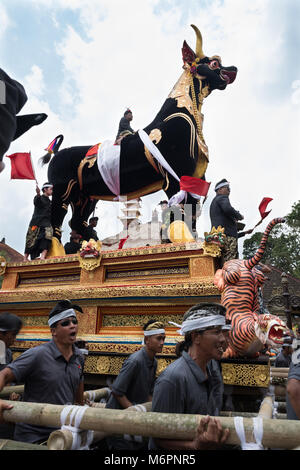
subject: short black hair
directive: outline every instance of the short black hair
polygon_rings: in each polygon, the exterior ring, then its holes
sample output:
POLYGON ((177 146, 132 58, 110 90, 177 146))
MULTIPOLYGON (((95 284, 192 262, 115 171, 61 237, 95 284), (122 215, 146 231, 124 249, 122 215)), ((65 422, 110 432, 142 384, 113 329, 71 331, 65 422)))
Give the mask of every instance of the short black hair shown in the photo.
POLYGON ((145 325, 144 323, 143 330, 145 331, 148 326, 152 324, 157 322, 159 320, 153 319, 149 320, 145 325))
POLYGON ((4 332, 9 331, 13 331, 17 333, 15 334, 18 334, 23 325, 23 323, 21 319, 16 315, 8 312, 4 312, 0 314, 0 331, 4 332))

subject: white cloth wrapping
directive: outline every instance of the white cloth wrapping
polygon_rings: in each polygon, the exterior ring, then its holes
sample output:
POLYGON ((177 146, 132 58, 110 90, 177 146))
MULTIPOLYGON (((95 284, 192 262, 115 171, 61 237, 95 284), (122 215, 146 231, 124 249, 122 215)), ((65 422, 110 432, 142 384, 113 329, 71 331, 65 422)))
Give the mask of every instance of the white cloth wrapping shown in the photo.
POLYGON ((84 414, 88 406, 67 405, 67 406, 63 408, 60 418, 61 420, 61 429, 69 430, 72 434, 72 438, 73 438, 71 450, 89 450, 89 447, 93 440, 94 431, 90 430, 86 431, 79 428, 84 414), (86 435, 86 441, 85 445, 82 445, 82 436, 84 432, 86 435), (65 426, 66 419, 70 412, 70 424, 65 426))
POLYGON ((121 195, 120 194, 120 145, 114 145, 114 142, 109 140, 105 140, 98 148, 97 162, 99 171, 105 183, 111 192, 117 196, 121 195))
MULTIPOLYGON (((141 129, 138 132, 140 138, 146 147, 167 172, 171 174, 179 183, 180 179, 178 176, 165 159, 159 150, 156 146, 151 140, 148 135, 145 131, 141 129)), ((168 203, 169 206, 180 203, 187 195, 186 191, 181 190, 171 197, 168 203)), ((202 197, 193 193, 189 193, 196 199, 200 199, 202 197)))
POLYGON ((144 335, 146 336, 150 336, 159 334, 163 334, 165 333, 165 329, 157 329, 153 330, 148 330, 144 331, 144 335))
POLYGON ((5 341, 0 340, 0 364, 6 364, 6 346, 4 342, 5 341))
POLYGON ((55 315, 48 320, 48 324, 51 328, 51 324, 52 325, 58 321, 73 316, 76 318, 76 313, 74 309, 68 309, 55 315))
POLYGON ((225 317, 221 315, 213 315, 203 316, 203 318, 198 317, 193 320, 192 315, 180 325, 171 321, 167 322, 178 327, 179 327, 178 333, 183 336, 187 333, 195 330, 199 330, 204 329, 209 327, 220 326, 225 326, 225 317))
POLYGON ((262 445, 263 431, 263 418, 259 417, 252 418, 253 422, 253 431, 254 437, 256 442, 246 442, 244 427, 243 421, 243 417, 236 416, 234 419, 235 429, 238 436, 240 440, 242 450, 264 450, 262 445))

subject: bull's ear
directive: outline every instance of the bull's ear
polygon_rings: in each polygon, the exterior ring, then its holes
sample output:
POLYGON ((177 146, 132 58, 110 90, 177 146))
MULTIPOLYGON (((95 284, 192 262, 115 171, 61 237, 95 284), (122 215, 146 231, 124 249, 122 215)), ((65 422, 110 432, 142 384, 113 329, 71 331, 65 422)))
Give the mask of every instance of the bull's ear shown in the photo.
POLYGON ((222 269, 218 269, 215 274, 214 279, 214 284, 219 290, 221 292, 224 290, 225 284, 223 276, 223 271, 222 269))
POLYGON ((196 59, 196 55, 192 49, 190 48, 186 42, 187 41, 184 41, 182 49, 182 54, 183 62, 186 62, 191 65, 195 60, 196 59))

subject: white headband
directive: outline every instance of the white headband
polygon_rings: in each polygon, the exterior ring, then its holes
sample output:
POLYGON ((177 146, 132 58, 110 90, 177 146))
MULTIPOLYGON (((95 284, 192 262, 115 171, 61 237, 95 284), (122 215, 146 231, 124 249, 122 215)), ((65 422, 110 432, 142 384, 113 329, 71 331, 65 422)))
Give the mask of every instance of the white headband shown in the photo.
POLYGON ((77 319, 75 310, 71 308, 71 309, 64 310, 64 311, 57 314, 52 317, 48 320, 48 325, 50 326, 57 322, 57 321, 73 316, 77 319))
POLYGON ((187 333, 195 330, 204 329, 214 326, 225 326, 225 316, 219 315, 211 315, 200 317, 198 315, 200 311, 196 311, 187 320, 183 321, 182 325, 177 324, 173 322, 169 321, 169 323, 179 327, 178 333, 183 336, 187 333), (195 317, 197 318, 192 318, 195 317))
POLYGON ((232 327, 231 324, 225 324, 222 328, 222 330, 227 331, 227 330, 231 330, 232 327))
POLYGON ((144 335, 147 336, 155 335, 160 334, 164 334, 165 332, 165 330, 163 329, 153 329, 155 330, 150 330, 144 331, 144 335))
POLYGON ((215 186, 215 191, 216 191, 221 188, 225 186, 229 186, 230 185, 229 182, 225 182, 221 183, 215 186))

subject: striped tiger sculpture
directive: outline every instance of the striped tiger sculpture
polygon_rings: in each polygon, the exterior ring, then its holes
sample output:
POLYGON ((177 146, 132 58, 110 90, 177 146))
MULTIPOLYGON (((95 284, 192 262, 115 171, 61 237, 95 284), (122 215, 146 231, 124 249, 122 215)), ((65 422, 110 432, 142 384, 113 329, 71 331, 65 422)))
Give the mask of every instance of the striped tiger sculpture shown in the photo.
POLYGON ((284 218, 275 218, 268 225, 264 233, 257 251, 253 257, 247 260, 233 259, 225 262, 223 268, 216 271, 214 283, 222 293, 221 302, 226 308, 226 320, 231 322, 232 327, 229 333, 228 346, 222 358, 243 357, 241 356, 254 357, 258 356, 260 351, 267 345, 277 348, 283 343, 283 337, 288 331, 288 329, 283 321, 278 317, 268 314, 259 314, 259 288, 263 285, 266 278, 258 265, 264 253, 269 233, 276 224, 285 222, 284 218))

